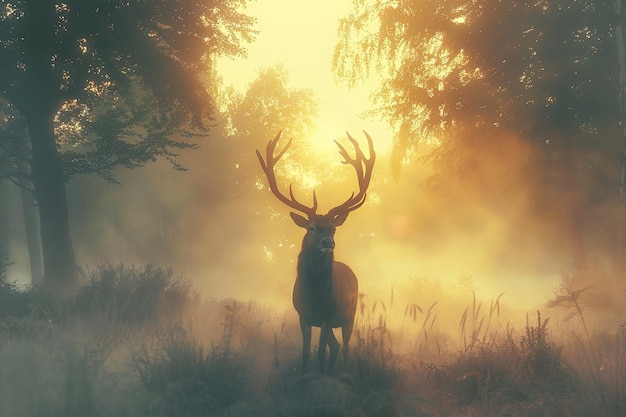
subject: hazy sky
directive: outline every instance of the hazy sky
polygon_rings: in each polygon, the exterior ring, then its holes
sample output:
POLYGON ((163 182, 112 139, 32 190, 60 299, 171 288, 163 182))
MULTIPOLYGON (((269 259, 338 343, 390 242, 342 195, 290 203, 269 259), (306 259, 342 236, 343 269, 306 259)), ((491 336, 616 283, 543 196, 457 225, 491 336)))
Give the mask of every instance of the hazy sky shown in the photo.
POLYGON ((347 131, 355 135, 366 129, 375 139, 377 150, 382 153, 390 146, 391 136, 386 124, 380 121, 362 117, 361 113, 369 108, 368 96, 374 87, 375 83, 350 89, 346 86, 335 81, 331 71, 331 59, 336 40, 339 19, 347 15, 352 7, 352 0, 324 1, 310 1, 268 0, 250 3, 246 13, 258 19, 256 27, 259 32, 255 42, 248 47, 248 59, 221 59, 217 64, 226 85, 232 85, 244 93, 249 83, 257 77, 259 69, 281 62, 290 75, 290 88, 311 89, 319 101, 318 116, 318 140, 332 145, 332 140, 347 131))

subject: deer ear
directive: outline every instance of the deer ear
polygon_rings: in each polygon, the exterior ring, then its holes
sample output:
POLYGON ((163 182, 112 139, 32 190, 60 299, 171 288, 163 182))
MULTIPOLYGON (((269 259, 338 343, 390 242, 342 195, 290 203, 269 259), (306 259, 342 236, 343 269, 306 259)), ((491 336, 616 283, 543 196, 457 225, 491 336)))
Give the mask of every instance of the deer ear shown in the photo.
POLYGON ((309 222, 309 220, 302 216, 296 213, 291 212, 290 215, 293 220, 296 224, 297 225, 304 228, 308 228, 309 222))
POLYGON ((348 211, 344 212, 341 212, 335 216, 332 220, 333 225, 336 227, 341 226, 345 221, 346 220, 349 213, 348 211))

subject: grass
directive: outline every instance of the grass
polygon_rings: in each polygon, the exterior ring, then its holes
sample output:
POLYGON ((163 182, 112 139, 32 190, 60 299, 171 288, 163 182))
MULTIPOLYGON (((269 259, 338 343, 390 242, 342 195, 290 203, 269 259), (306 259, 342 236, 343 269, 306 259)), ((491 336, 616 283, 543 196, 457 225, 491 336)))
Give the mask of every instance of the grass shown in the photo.
POLYGON ((221 415, 228 409, 240 404, 245 404, 246 399, 250 397, 252 380, 250 358, 233 350, 229 345, 220 345, 207 348, 197 341, 179 324, 168 330, 156 353, 151 353, 145 347, 133 353, 132 364, 142 386, 149 395, 148 407, 150 415, 169 416, 188 416, 221 415))
POLYGON ((623 326, 613 332, 597 333, 591 327, 581 298, 585 292, 562 292, 550 312, 557 308, 574 311, 579 327, 567 337, 553 330, 564 326, 540 311, 528 316, 520 328, 500 320, 502 295, 489 303, 480 302, 474 293, 466 309, 460 309, 456 320, 438 318, 451 314, 445 302, 414 300, 403 303, 393 291, 386 302, 361 297, 352 344, 352 358, 347 367, 339 366, 332 375, 300 372, 300 340, 295 313, 277 315, 265 307, 233 300, 201 299, 188 284, 170 270, 147 266, 103 265, 84 273, 85 285, 75 299, 58 304, 34 290, 20 290, 9 285, 0 287, 7 306, 0 316, 0 417, 95 416, 349 416, 368 417, 443 416, 580 417, 595 416, 616 417, 625 415, 626 355, 626 332, 623 326))
POLYGON ((625 330, 626 322, 621 324, 616 332, 593 334, 589 327, 584 310, 584 296, 591 287, 587 286, 580 289, 573 289, 574 275, 564 275, 561 286, 557 290, 554 297, 549 303, 549 307, 565 309, 570 312, 568 318, 576 318, 580 324, 581 331, 572 333, 577 348, 575 352, 575 359, 579 364, 577 371, 581 379, 588 402, 592 403, 597 415, 603 417, 626 416, 626 334, 625 330))

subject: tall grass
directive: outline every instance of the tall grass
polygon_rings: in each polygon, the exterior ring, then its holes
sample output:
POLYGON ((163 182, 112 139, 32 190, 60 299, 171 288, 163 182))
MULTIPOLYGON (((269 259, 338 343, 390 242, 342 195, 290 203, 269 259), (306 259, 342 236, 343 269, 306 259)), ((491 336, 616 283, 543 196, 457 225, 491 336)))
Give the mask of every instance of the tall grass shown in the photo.
POLYGON ((593 404, 596 415, 604 417, 618 417, 626 415, 626 334, 623 324, 612 332, 598 335, 593 334, 588 326, 582 302, 582 298, 591 287, 574 290, 572 286, 573 280, 571 276, 565 276, 553 299, 547 304, 551 307, 558 307, 573 311, 570 317, 577 317, 583 333, 573 332, 573 336, 578 347, 576 355, 579 364, 577 371, 581 378, 588 401, 593 404))

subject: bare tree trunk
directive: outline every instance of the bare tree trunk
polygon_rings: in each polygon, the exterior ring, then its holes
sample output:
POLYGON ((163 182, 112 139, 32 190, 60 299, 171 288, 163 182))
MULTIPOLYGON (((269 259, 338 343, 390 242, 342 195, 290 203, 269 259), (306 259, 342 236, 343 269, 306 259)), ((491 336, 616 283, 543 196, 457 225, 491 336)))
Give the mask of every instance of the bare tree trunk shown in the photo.
POLYGON ((41 239, 45 277, 45 285, 52 293, 62 296, 72 294, 78 287, 78 278, 76 261, 70 234, 69 219, 69 213, 62 159, 57 147, 54 132, 52 115, 38 109, 26 114, 32 147, 31 175, 36 199, 39 207, 41 231, 41 239))
MULTIPOLYGON (((19 181, 24 220, 26 238, 28 249, 32 285, 35 287, 43 284, 44 280, 43 262, 38 207, 30 189, 32 189, 32 182, 20 176, 19 181)), ((22 172, 30 174, 30 167, 28 163, 20 158, 17 158, 18 164, 18 169, 22 172)))
POLYGON ((620 180, 620 191, 622 199, 622 207, 621 222, 619 232, 619 241, 617 255, 617 269, 620 277, 624 277, 626 273, 626 5, 624 0, 615 0, 615 9, 618 17, 616 27, 617 54, 620 76, 619 101, 622 124, 624 131, 624 147, 622 153, 620 180))

